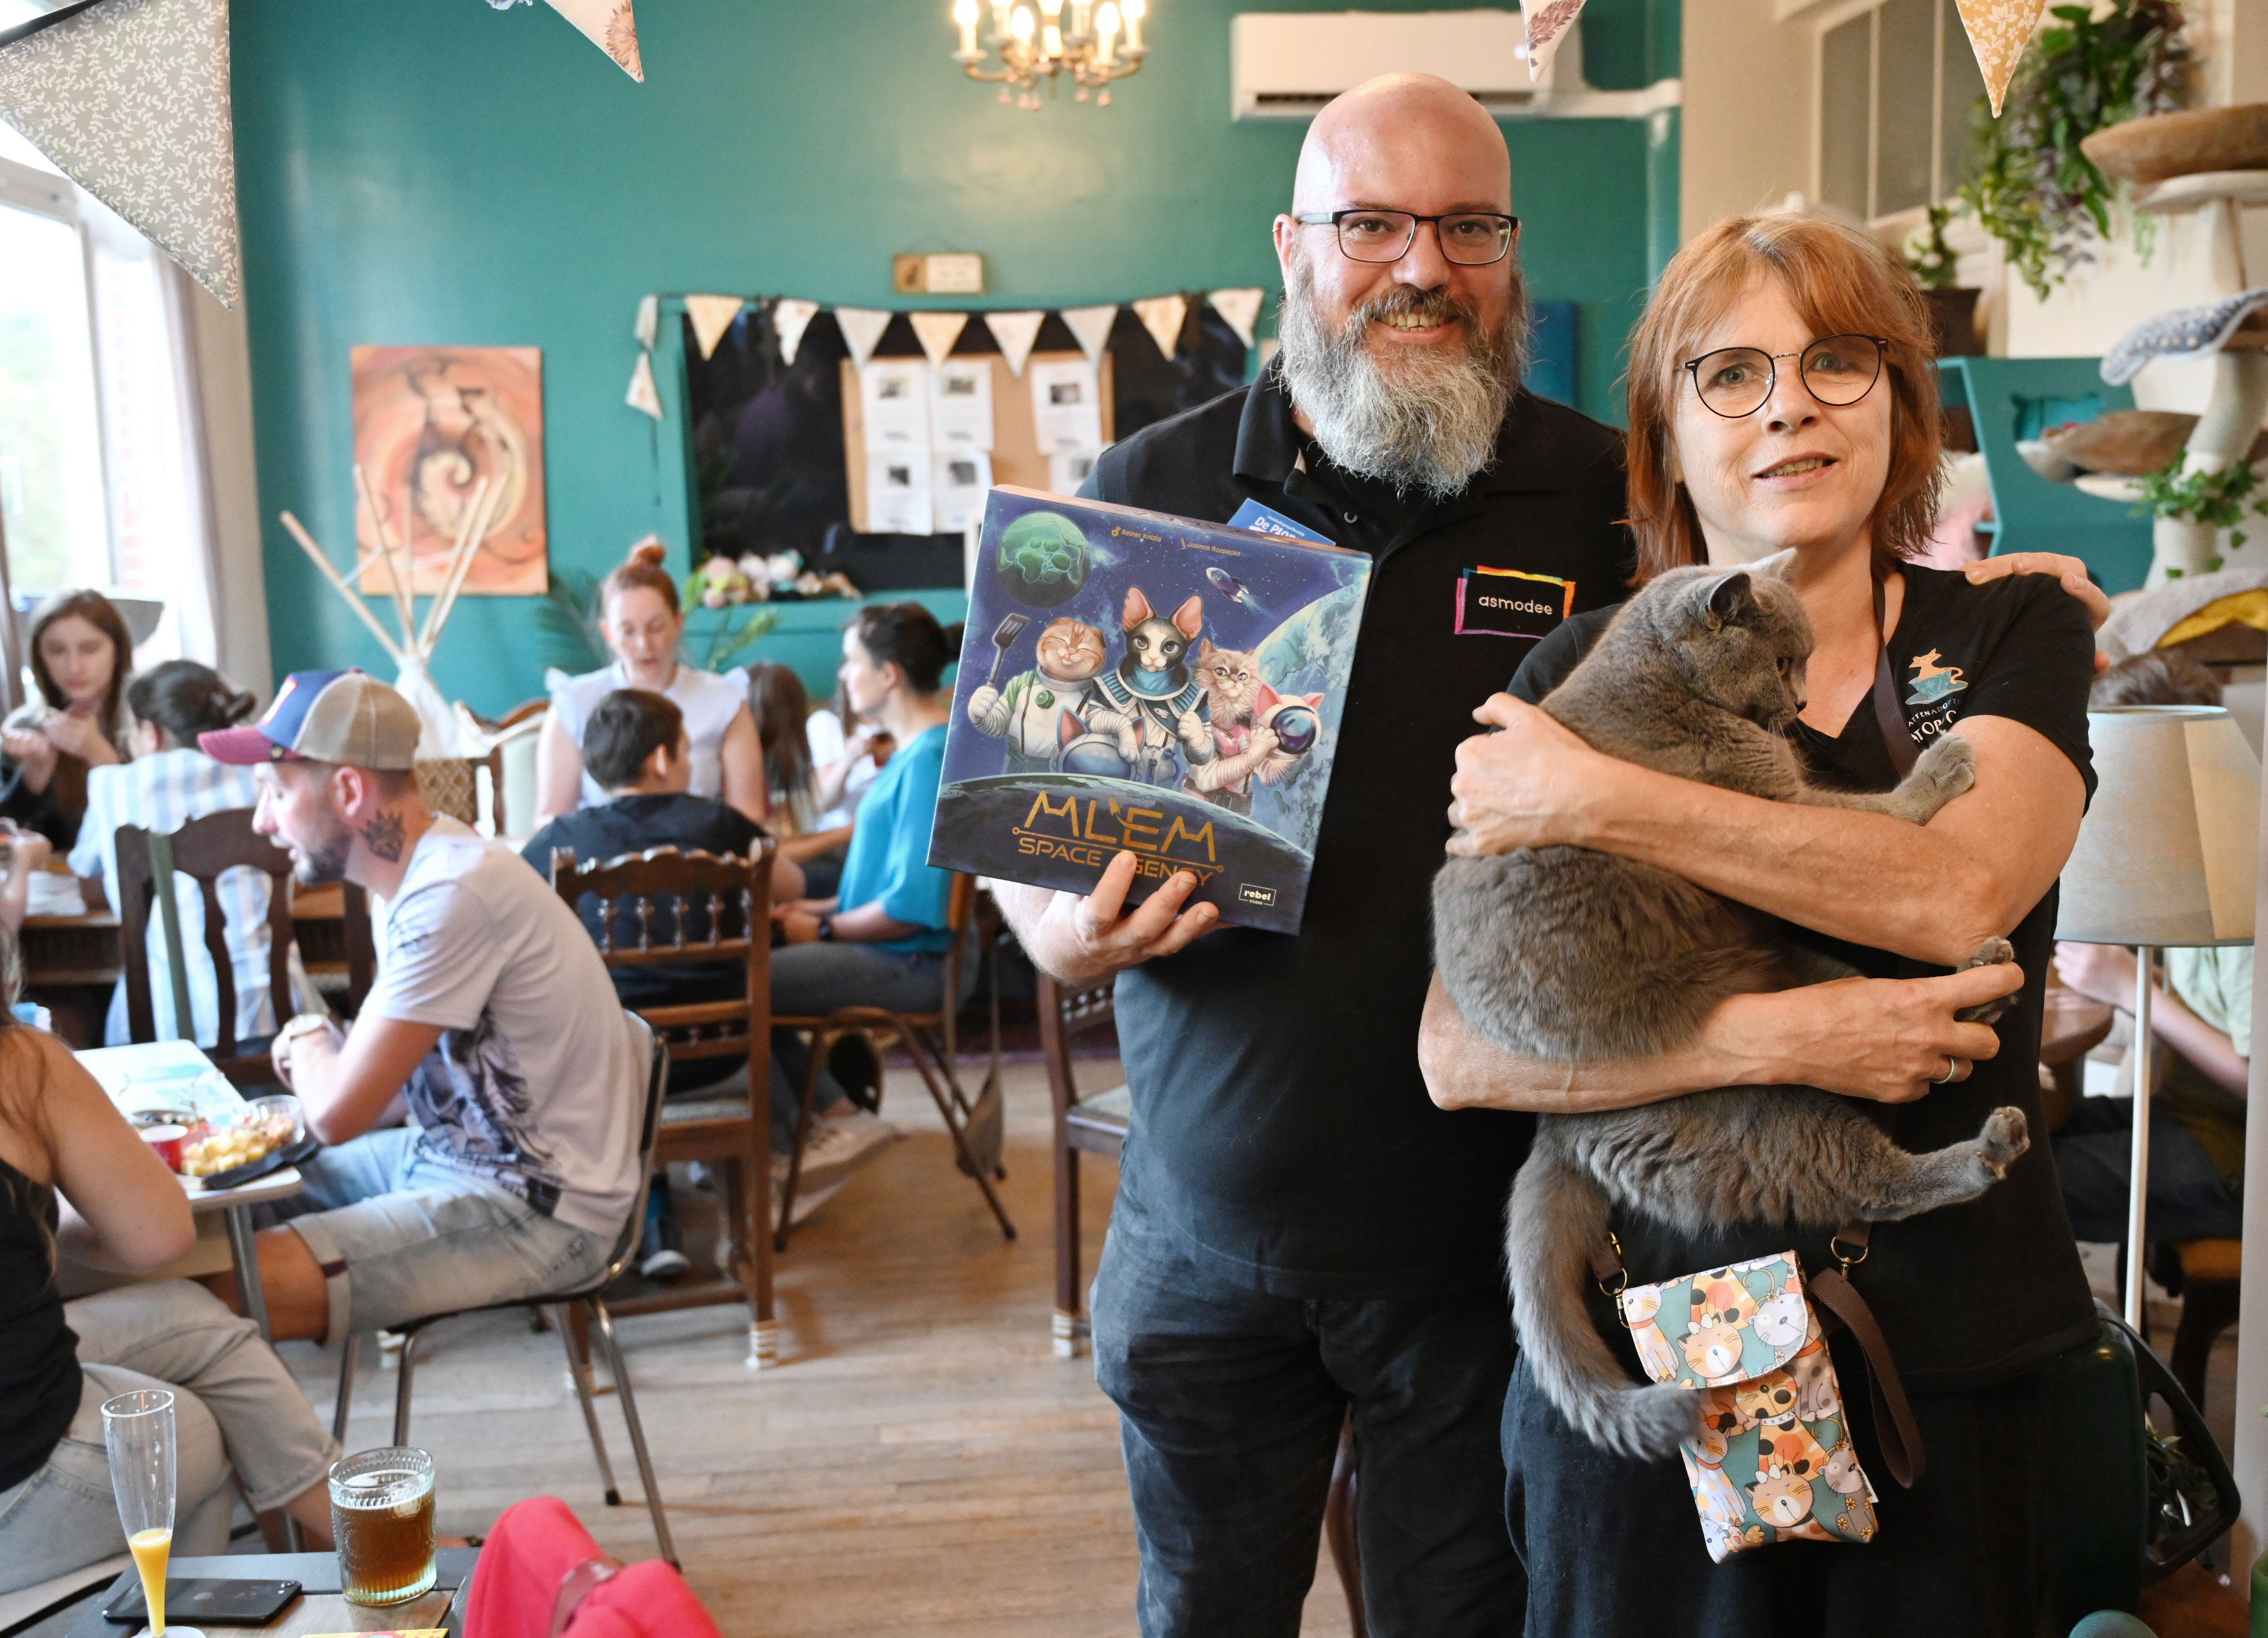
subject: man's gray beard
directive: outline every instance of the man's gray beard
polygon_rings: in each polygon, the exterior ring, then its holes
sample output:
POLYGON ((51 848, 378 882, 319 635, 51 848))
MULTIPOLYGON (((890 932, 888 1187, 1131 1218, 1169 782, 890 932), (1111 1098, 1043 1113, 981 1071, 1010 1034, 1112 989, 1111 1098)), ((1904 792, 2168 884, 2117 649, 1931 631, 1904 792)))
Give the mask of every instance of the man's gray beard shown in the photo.
POLYGON ((1521 382, 1527 355, 1528 320, 1523 281, 1515 265, 1508 313, 1501 329, 1484 331, 1470 304, 1441 292, 1400 286, 1354 310, 1343 329, 1332 331, 1314 306, 1312 273, 1304 260, 1295 262, 1279 317, 1278 365, 1295 406, 1312 422, 1315 441, 1333 463, 1353 474, 1391 484, 1398 494, 1418 491, 1437 503, 1460 492, 1492 461, 1503 417, 1521 382), (1463 320, 1467 345, 1437 350, 1395 349, 1388 364, 1366 344, 1373 319, 1412 312, 1463 320))
POLYGON ((315 888, 344 881, 351 851, 352 833, 344 822, 326 812, 322 819, 325 828, 324 834, 300 845, 301 859, 295 864, 294 875, 300 885, 315 888))

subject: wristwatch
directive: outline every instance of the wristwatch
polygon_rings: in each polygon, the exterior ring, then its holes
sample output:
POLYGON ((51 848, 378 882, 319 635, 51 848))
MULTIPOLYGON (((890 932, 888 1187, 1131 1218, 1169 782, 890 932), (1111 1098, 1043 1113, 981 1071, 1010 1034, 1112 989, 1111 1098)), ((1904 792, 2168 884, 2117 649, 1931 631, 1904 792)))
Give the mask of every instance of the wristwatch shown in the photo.
POLYGON ((306 1012, 296 1015, 287 1022, 277 1033, 276 1040, 280 1042, 295 1040, 300 1037, 328 1029, 332 1021, 326 1014, 313 1012, 306 1012))
POLYGON ((817 919, 816 939, 820 941, 833 941, 835 937, 834 917, 828 913, 821 913, 817 919))

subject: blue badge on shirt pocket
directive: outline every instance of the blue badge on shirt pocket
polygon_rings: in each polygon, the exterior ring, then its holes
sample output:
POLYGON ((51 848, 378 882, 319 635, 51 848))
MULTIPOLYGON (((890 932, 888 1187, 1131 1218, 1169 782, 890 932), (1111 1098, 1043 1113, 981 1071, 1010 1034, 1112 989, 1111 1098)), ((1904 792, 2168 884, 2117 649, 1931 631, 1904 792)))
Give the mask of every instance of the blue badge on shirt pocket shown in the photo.
POLYGON ((1572 613, 1577 587, 1574 580, 1539 573, 1474 565, 1462 570, 1457 587, 1453 633, 1490 635, 1533 640, 1548 634, 1572 613))

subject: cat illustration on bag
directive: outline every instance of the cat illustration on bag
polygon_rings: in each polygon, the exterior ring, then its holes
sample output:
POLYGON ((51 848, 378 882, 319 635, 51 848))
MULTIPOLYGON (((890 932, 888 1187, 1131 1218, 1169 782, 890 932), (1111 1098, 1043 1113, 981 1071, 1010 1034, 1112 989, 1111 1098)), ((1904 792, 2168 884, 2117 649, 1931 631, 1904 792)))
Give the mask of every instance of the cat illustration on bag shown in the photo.
MULTIPOLYGON (((1631 1457, 1666 1457, 1697 1433, 1702 1396, 1670 1383, 1636 1388, 1592 1324, 1584 1300, 1592 1252, 1607 1243, 1613 1209, 1642 1214, 1690 1237, 1748 1221, 1832 1227, 1855 1220, 1893 1221, 1977 1197, 1997 1182, 2029 1144, 2021 1110, 1994 1110, 1977 1138, 1920 1155, 1899 1148, 1848 1099, 1806 1087, 1748 1085, 1691 1094, 1622 1110, 1543 1117, 1507 1206, 1506 1249, 1515 1322, 1537 1384, 1573 1426, 1599 1445, 1631 1457)), ((1436 876, 1436 956, 1443 982, 1474 1031, 1522 1059, 1572 1061, 1655 1057, 1686 1045, 1723 999, 1854 976, 1852 969, 1789 937, 1775 919, 1655 867, 1593 850, 1558 846, 1449 861, 1436 876)), ((1811 783, 1784 732, 1802 709, 1812 633, 1797 594, 1782 578, 1791 553, 1742 568, 1685 567, 1659 574, 1630 600, 1542 708, 1596 749, 1655 770, 1771 800, 1867 810, 1921 825, 1973 783, 1973 751, 1955 735, 1937 738, 1896 788, 1882 794, 1829 790, 1811 783)), ((1758 1317, 1754 1298, 1725 1292, 1723 1308, 1675 1345, 1705 1377, 1740 1374, 1738 1334, 1721 1319, 1758 1317)), ((1992 939, 1964 966, 2012 960, 2007 941, 1992 939)), ((2008 1001, 1975 1011, 1989 1022, 2008 1001)))

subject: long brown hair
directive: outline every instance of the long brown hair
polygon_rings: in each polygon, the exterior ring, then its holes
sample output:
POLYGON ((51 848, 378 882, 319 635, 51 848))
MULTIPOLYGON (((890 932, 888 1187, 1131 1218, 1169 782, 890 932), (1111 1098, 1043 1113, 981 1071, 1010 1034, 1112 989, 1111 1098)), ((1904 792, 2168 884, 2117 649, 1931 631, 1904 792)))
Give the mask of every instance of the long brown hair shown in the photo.
POLYGON ((812 712, 808 695, 796 673, 787 666, 775 662, 756 662, 747 667, 749 705, 758 729, 770 785, 775 792, 789 794, 809 790, 814 768, 806 725, 812 712))
POLYGON ((663 566, 666 550, 659 540, 648 539, 633 547, 626 561, 609 572, 600 586, 599 605, 602 616, 615 598, 631 588, 650 589, 660 596, 673 615, 682 615, 677 584, 663 566))
POLYGON ((114 649, 113 673, 103 703, 99 728, 122 753, 126 749, 117 742, 121 727, 121 704, 132 672, 133 644, 126 622, 115 606, 99 592, 84 589, 55 593, 38 606, 31 618, 28 638, 29 660, 41 696, 49 706, 60 712, 70 703, 51 675, 40 647, 44 632, 61 618, 77 617, 97 628, 111 643, 114 649))
POLYGON ((1685 488, 1674 479, 1674 417, 1689 373, 1683 368, 1703 337, 1758 277, 1775 277, 1816 337, 1856 333, 1889 338, 1884 359, 1891 400, 1890 455, 1886 480, 1871 520, 1874 568, 1878 578, 1925 549, 1937 513, 1942 417, 1931 365, 1934 350, 1927 311, 1911 277, 1880 244, 1856 230, 1819 217, 1791 214, 1725 218, 1698 235, 1673 257, 1631 339, 1628 377, 1628 496, 1641 583, 1668 568, 1707 561, 1699 520, 1685 488))
MULTIPOLYGON (((0 922, 0 1120, 29 1136, 54 1161, 55 1142, 45 1115, 45 1062, 36 1033, 17 1017, 12 1008, 21 995, 21 967, 17 936, 0 922)), ((48 1221, 48 1205, 55 1185, 26 1177, 0 1177, 0 1189, 10 1190, 17 1203, 36 1222, 44 1243, 51 1274, 55 1265, 55 1246, 48 1221)))

